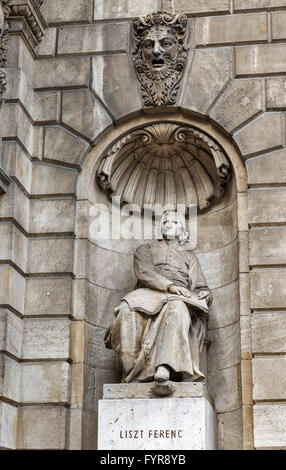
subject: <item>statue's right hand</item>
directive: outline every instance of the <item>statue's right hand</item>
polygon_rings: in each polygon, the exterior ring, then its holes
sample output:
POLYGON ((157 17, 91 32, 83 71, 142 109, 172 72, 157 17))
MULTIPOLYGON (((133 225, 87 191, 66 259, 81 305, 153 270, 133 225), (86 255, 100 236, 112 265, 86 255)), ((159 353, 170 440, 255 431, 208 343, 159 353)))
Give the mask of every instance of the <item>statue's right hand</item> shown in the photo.
POLYGON ((175 295, 181 295, 185 297, 191 297, 191 292, 187 289, 186 288, 172 285, 172 286, 169 287, 169 292, 175 295))

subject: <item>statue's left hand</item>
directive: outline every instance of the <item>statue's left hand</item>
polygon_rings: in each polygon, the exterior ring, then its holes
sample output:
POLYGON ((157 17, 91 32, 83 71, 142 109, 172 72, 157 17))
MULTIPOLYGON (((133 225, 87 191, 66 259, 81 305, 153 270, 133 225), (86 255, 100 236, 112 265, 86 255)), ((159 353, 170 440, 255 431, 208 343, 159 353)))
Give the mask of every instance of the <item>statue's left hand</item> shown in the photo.
POLYGON ((169 287, 169 292, 173 293, 172 294, 185 296, 186 297, 191 297, 191 292, 187 289, 183 287, 179 286, 177 286, 173 285, 169 287))
POLYGON ((199 300, 203 300, 205 299, 207 303, 209 303, 211 298, 210 293, 209 291, 202 291, 198 294, 198 298, 199 300))

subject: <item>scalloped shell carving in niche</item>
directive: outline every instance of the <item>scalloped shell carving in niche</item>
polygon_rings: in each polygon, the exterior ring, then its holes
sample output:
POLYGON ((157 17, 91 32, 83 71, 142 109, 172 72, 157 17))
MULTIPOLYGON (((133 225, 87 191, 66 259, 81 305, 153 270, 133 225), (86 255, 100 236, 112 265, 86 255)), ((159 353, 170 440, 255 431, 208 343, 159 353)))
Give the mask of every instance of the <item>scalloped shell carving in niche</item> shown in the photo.
POLYGON ((142 210, 144 205, 165 204, 171 205, 182 204, 188 205, 196 204, 200 210, 205 210, 223 197, 226 183, 230 180, 231 171, 229 162, 222 149, 208 136, 195 128, 171 123, 164 122, 140 128, 124 136, 113 145, 102 158, 97 174, 97 180, 101 187, 111 196, 120 196, 122 203, 137 204, 142 210))

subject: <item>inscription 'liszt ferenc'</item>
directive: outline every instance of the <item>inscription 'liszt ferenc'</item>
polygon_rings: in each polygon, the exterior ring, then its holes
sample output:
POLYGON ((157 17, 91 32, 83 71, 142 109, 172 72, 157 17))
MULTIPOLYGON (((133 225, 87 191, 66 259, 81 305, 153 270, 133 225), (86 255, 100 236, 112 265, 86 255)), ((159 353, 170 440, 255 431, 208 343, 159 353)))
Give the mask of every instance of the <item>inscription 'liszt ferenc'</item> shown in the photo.
POLYGON ((171 104, 175 104, 187 57, 188 48, 186 44, 188 35, 188 18, 184 15, 175 15, 159 12, 133 21, 133 36, 135 44, 135 48, 133 52, 134 62, 138 78, 140 82, 144 104, 147 106, 161 106, 171 104))
POLYGON ((186 226, 184 216, 173 211, 165 212, 161 220, 158 239, 141 245, 136 249, 134 257, 134 268, 137 279, 137 288, 123 298, 121 303, 115 311, 116 317, 106 336, 106 345, 118 353, 123 369, 122 382, 154 382, 153 392, 158 395, 171 395, 175 389, 174 382, 203 380, 204 376, 200 369, 199 360, 205 337, 208 307, 212 300, 211 292, 207 285, 198 260, 194 253, 188 250, 189 235, 186 226))

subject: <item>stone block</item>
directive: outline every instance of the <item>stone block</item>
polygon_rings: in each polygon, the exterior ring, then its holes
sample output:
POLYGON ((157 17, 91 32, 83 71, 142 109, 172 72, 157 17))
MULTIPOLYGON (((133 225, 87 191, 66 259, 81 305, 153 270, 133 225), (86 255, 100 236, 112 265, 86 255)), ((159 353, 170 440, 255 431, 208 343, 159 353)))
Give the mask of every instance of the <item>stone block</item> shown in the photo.
POLYGON ((34 407, 30 406, 19 409, 18 422, 18 449, 41 450, 64 450, 65 446, 66 420, 67 409, 63 407, 34 407))
POLYGON ((86 317, 87 321, 94 325, 99 326, 105 328, 109 327, 114 319, 114 308, 120 304, 122 298, 126 295, 127 291, 119 291, 97 286, 89 282, 87 282, 85 286, 86 310, 86 317))
POLYGON ((27 192, 27 193, 31 194, 32 176, 32 171, 33 165, 31 160, 27 156, 26 152, 24 152, 20 145, 17 145, 15 155, 15 168, 13 172, 14 173, 10 173, 11 176, 14 175, 22 186, 27 192))
POLYGON ((278 78, 271 78, 266 80, 266 104, 268 109, 273 110, 278 109, 282 109, 286 108, 286 80, 283 76, 278 78))
POLYGON ((215 408, 218 413, 234 411, 241 407, 240 370, 240 366, 234 366, 229 368, 221 370, 214 370, 209 372, 207 378, 208 388, 209 394, 213 397, 215 404, 215 408))
POLYGON ((282 8, 286 6, 286 1, 284 0, 234 0, 234 10, 237 11, 245 11, 259 9, 269 10, 277 8, 282 8))
POLYGON ((129 36, 130 32, 129 27, 129 23, 99 23, 90 25, 67 27, 59 28, 58 44, 57 51, 58 55, 77 54, 87 54, 111 52, 127 52, 129 49, 129 36))
POLYGON ((136 279, 133 270, 133 255, 118 253, 103 249, 89 242, 87 261, 87 279, 99 286, 105 288, 122 291, 124 290, 133 289, 136 283, 136 279), (104 265, 104 271, 102 268, 104 265))
POLYGON ((0 354, 0 395, 6 399, 15 402, 19 402, 20 400, 21 364, 13 359, 4 355, 0 354))
POLYGON ((251 318, 252 344, 253 353, 261 354, 265 354, 269 353, 276 354, 286 353, 286 314, 282 312, 280 313, 265 313, 253 314, 251 318))
POLYGON ((261 14, 243 15, 239 15, 216 17, 200 18, 196 20, 195 27, 195 43, 200 46, 215 45, 230 45, 234 43, 267 42, 268 36, 268 26, 266 13, 259 13, 261 14))
POLYGON ((93 5, 93 0, 61 0, 60 2, 57 0, 45 0, 41 10, 44 17, 47 23, 51 24, 83 22, 88 22, 92 21, 93 5))
POLYGON ((286 150, 282 150, 268 155, 256 157, 247 160, 246 165, 248 176, 248 181, 249 185, 268 184, 275 184, 279 183, 281 184, 286 183, 286 150))
POLYGON ((46 127, 45 130, 43 157, 43 160, 47 160, 63 162, 68 164, 75 165, 79 165, 83 157, 89 149, 89 145, 78 137, 77 137, 63 129, 59 127, 46 127))
POLYGON ((22 363, 21 390, 21 402, 30 404, 35 403, 67 403, 69 400, 69 391, 70 365, 65 362, 54 362, 52 363, 38 363, 40 364, 26 363, 22 363))
POLYGON ((260 45, 240 47, 235 48, 236 74, 237 77, 252 76, 258 76, 284 73, 286 66, 286 58, 285 54, 286 48, 286 44, 273 44, 269 45, 260 45))
MULTIPOLYGON (((115 387, 120 386, 121 376, 120 371, 108 370, 98 368, 96 369, 90 367, 86 367, 85 376, 85 394, 84 407, 89 410, 97 410, 98 406, 98 400, 102 399, 106 392, 107 384, 114 384, 115 387)), ((140 388, 143 384, 138 384, 140 388)), ((134 398, 134 394, 133 396, 129 398, 134 398)))
POLYGON ((238 244, 236 239, 234 242, 219 249, 201 253, 197 253, 204 274, 208 285, 212 289, 222 287, 235 281, 238 276, 238 244))
POLYGON ((241 316, 240 319, 240 326, 241 348, 241 355, 242 359, 249 360, 252 358, 252 337, 251 318, 253 318, 250 315, 246 316, 241 316))
POLYGON ((210 114, 211 118, 222 126, 226 130, 231 133, 235 132, 236 129, 263 110, 263 98, 264 90, 262 81, 258 80, 235 80, 230 86, 212 110, 210 114))
POLYGON ((102 106, 89 91, 82 90, 78 91, 63 92, 62 109, 62 122, 91 141, 93 141, 107 128, 112 124, 112 120, 102 106), (77 111, 75 114, 75 108, 77 111))
POLYGON ((24 193, 15 182, 12 182, 8 188, 7 193, 3 194, 0 199, 0 217, 3 219, 13 219, 27 231, 28 231, 29 205, 29 200, 24 193))
POLYGON ((97 56, 92 58, 93 70, 93 78, 92 85, 94 93, 102 100, 113 115, 117 119, 136 111, 139 111, 141 107, 141 103, 139 89, 135 75, 133 65, 128 59, 127 55, 107 55, 105 56, 97 56))
POLYGON ((22 314, 23 314, 24 301, 25 291, 25 278, 20 274, 14 268, 9 265, 0 265, 0 304, 2 305, 9 306, 13 308, 22 314))
POLYGON ((28 271, 31 273, 72 273, 73 269, 73 249, 74 241, 71 239, 49 239, 39 239, 30 239, 29 244, 29 254, 28 271))
POLYGON ((35 62, 33 78, 33 83, 34 89, 58 88, 81 87, 88 87, 90 71, 90 63, 88 58, 82 57, 77 58, 64 58, 55 60, 53 59, 42 59, 35 62))
POLYGON ((286 23, 286 12, 284 11, 280 11, 278 12, 274 12, 271 14, 272 32, 272 40, 281 40, 286 39, 285 31, 286 23))
POLYGON ((58 120, 58 102, 60 98, 60 92, 54 91, 45 91, 41 92, 34 93, 34 102, 32 110, 32 116, 34 121, 41 122, 50 122, 48 121, 54 122, 58 120))
POLYGON ((285 223, 285 217, 286 189, 282 187, 281 188, 253 189, 249 190, 248 195, 248 201, 249 213, 248 211, 249 224, 285 223))
POLYGON ((64 360, 69 358, 70 326, 70 321, 67 319, 25 319, 24 323, 24 327, 22 351, 22 359, 32 359, 36 360, 41 359, 57 359, 64 360))
POLYGON ((252 155, 264 152, 278 149, 283 147, 283 124, 281 120, 281 114, 273 113, 265 113, 254 121, 239 131, 233 136, 242 154, 243 158, 247 159, 252 155), (273 132, 268 132, 270 128, 273 132))
POLYGON ((213 299, 213 303, 212 303, 209 311, 208 328, 210 330, 214 330, 228 326, 238 321, 239 317, 239 284, 238 280, 234 281, 234 282, 217 289, 212 289, 213 299))
POLYGON ((273 228, 257 229, 251 230, 249 234, 250 248, 250 263, 252 266, 257 265, 277 265, 286 264, 286 229, 282 227, 273 228))
POLYGON ((16 265, 24 272, 26 268, 26 262, 27 238, 23 234, 16 226, 11 223, 0 223, 0 237, 1 241, 0 252, 0 260, 10 260, 16 265))
POLYGON ((280 356, 276 357, 266 357, 262 358, 258 357, 254 358, 252 362, 253 366, 253 397, 255 401, 278 400, 285 400, 286 396, 286 360, 285 356, 280 356))
POLYGON ((286 419, 286 404, 282 403, 280 404, 258 404, 254 406, 254 445, 257 450, 270 449, 272 450, 277 449, 285 449, 286 435, 285 421, 286 419))
POLYGON ((48 28, 46 32, 44 37, 38 46, 36 46, 35 51, 37 54, 38 58, 51 58, 55 56, 56 51, 57 29, 52 27, 53 28, 48 28))
POLYGON ((106 348, 105 346, 104 339, 107 329, 98 327, 94 327, 88 323, 86 326, 86 362, 89 366, 97 368, 98 367, 103 369, 114 370, 116 371, 118 369, 117 364, 117 360, 115 352, 106 348))
POLYGON ((57 166, 53 166, 45 164, 34 164, 33 167, 32 181, 31 194, 37 196, 58 194, 59 195, 67 195, 75 194, 75 185, 78 172, 72 169, 61 168, 57 166))
POLYGON ((39 278, 35 279, 31 278, 26 280, 25 314, 31 316, 43 316, 47 315, 52 316, 52 315, 69 316, 71 313, 72 287, 72 279, 66 279, 58 278, 54 279, 48 278, 39 278))
POLYGON ((237 410, 232 412, 218 414, 218 437, 219 435, 218 444, 219 450, 243 450, 243 444, 242 440, 243 432, 242 418, 242 414, 241 410, 237 410))
POLYGON ((0 402, 0 448, 2 447, 6 449, 16 449, 17 431, 17 408, 11 405, 6 403, 0 402))
POLYGON ((232 67, 232 63, 231 50, 228 48, 223 48, 219 49, 210 49, 204 50, 200 49, 195 51, 192 66, 188 76, 185 79, 185 87, 184 92, 179 103, 181 107, 193 110, 202 114, 207 114, 208 110, 227 84, 230 79, 232 67))
POLYGON ((208 338, 211 342, 210 346, 208 350, 208 370, 210 371, 226 369, 226 368, 234 366, 240 363, 240 324, 241 323, 237 322, 232 325, 214 330, 210 330, 208 333, 208 338))
POLYGON ((23 334, 23 320, 8 310, 0 309, 0 350, 5 351, 20 359, 23 334))
POLYGON ((96 0, 94 8, 94 20, 115 19, 132 18, 140 16, 145 16, 157 10, 157 0, 145 0, 144 3, 135 3, 131 0, 124 0, 124 2, 119 3, 113 0, 96 0))
POLYGON ((270 308, 275 309, 282 309, 286 307, 286 272, 282 270, 265 271, 250 272, 251 288, 251 309, 266 309, 270 308))
POLYGON ((70 199, 55 199, 51 200, 43 199, 32 199, 30 202, 30 232, 35 233, 72 233, 74 226, 74 201, 70 199))
POLYGON ((71 333, 70 350, 70 354, 71 360, 75 363, 83 363, 85 359, 85 345, 86 329, 86 325, 85 321, 77 321, 79 320, 71 322, 71 333))
POLYGON ((193 15, 210 14, 220 14, 229 12, 229 4, 228 0, 202 0, 199 2, 196 0, 162 0, 162 10, 164 11, 193 15))

